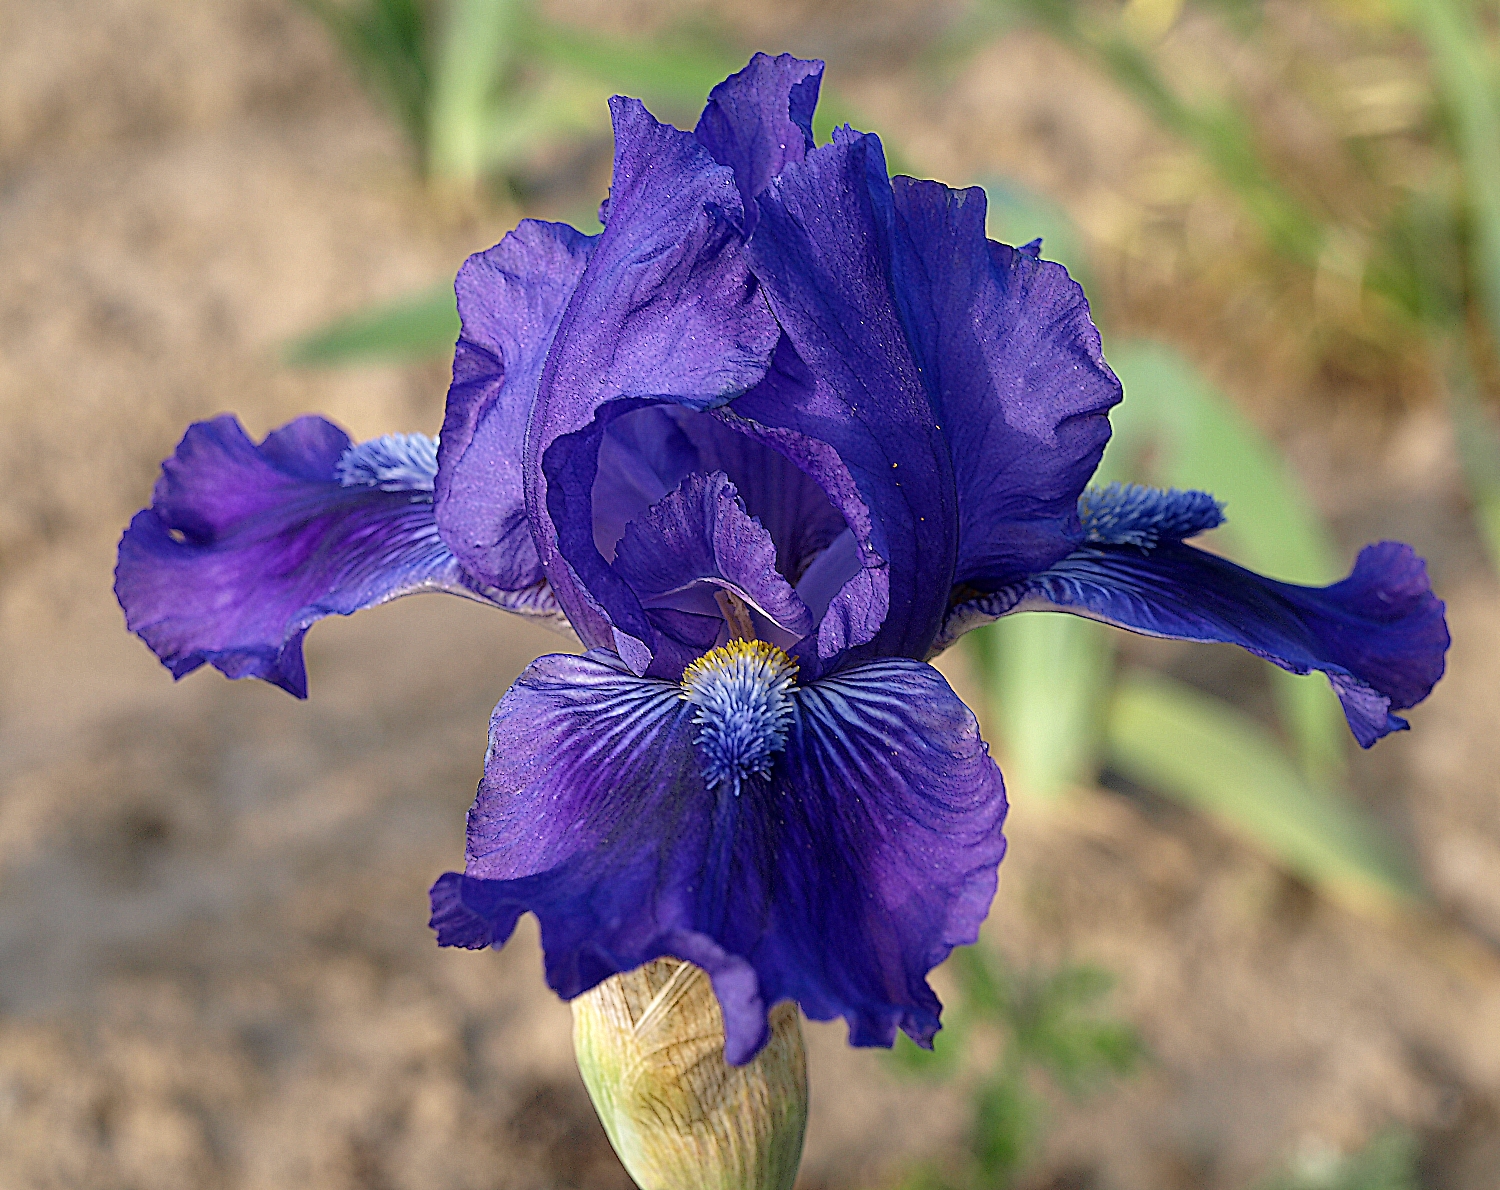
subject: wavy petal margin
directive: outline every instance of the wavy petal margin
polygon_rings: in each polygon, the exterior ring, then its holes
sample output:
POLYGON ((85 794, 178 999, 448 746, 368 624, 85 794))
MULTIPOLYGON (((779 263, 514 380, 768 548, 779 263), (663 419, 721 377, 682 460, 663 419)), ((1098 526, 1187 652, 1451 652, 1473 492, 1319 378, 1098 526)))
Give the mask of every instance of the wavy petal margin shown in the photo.
POLYGON ((431 439, 395 436, 354 447, 345 432, 320 417, 301 417, 255 444, 232 415, 191 425, 173 456, 164 462, 151 506, 135 516, 120 542, 114 589, 130 627, 178 679, 208 663, 231 678, 258 677, 304 698, 308 688, 301 641, 311 624, 330 614, 346 615, 411 593, 445 590, 567 628, 544 583, 506 594, 484 588, 469 575, 440 539, 433 517, 431 439))
POLYGON ((813 629, 810 611, 776 569, 776 549, 769 533, 747 513, 735 488, 722 471, 707 476, 694 474, 626 528, 613 566, 635 594, 655 630, 651 676, 677 679, 690 661, 727 639, 731 631, 717 602, 717 592, 728 591, 745 601, 762 637, 789 648, 813 629))
POLYGON ((461 322, 440 442, 435 492, 438 526, 445 542, 471 573, 488 585, 511 591, 538 583, 543 576, 526 513, 522 463, 525 435, 546 358, 564 313, 598 241, 563 224, 524 220, 491 249, 471 256, 460 269, 455 286, 461 322))
POLYGON ((592 501, 603 435, 612 419, 661 401, 695 410, 724 404, 760 381, 777 341, 777 327, 742 256, 742 206, 732 169, 719 164, 692 135, 655 121, 638 100, 611 99, 616 147, 607 223, 557 329, 538 386, 523 455, 528 515, 543 568, 583 642, 616 650, 640 673, 650 661, 643 617, 615 623, 602 607, 629 603, 595 540, 592 501))
POLYGON ((1349 577, 1325 588, 1312 588, 1277 582, 1192 546, 1169 541, 1147 551, 1130 545, 1091 545, 1030 580, 1012 596, 1012 611, 1049 610, 1073 612, 1153 637, 1236 644, 1293 673, 1325 672, 1339 696, 1355 739, 1366 749, 1387 733, 1408 728, 1407 721, 1392 713, 1422 702, 1443 673, 1449 639, 1442 602, 1433 594, 1423 560, 1405 543, 1383 542, 1363 548, 1349 577))
POLYGON ((931 391, 952 459, 960 524, 954 583, 988 592, 1057 563, 1082 542, 1076 502, 1099 462, 1110 433, 1108 410, 1122 399, 1122 386, 1103 359, 1100 337, 1081 288, 1060 265, 985 238, 987 200, 982 188, 956 190, 937 182, 894 177, 893 290, 931 391))
POLYGON ((801 161, 814 147, 812 124, 825 63, 817 60, 800 60, 787 53, 775 57, 756 52, 745 68, 715 86, 693 134, 712 154, 716 161, 732 168, 744 204, 747 235, 753 231, 756 214, 754 199, 790 163, 801 161))
POLYGON ((708 970, 725 1013, 727 1060, 743 1064, 766 1042, 768 1007, 790 998, 814 1019, 846 1018, 853 1045, 891 1045, 898 1027, 926 1045, 939 1027, 940 1004, 924 978, 956 946, 974 941, 995 889, 1006 806, 1001 778, 970 714, 935 669, 901 659, 863 666, 800 689, 784 755, 766 780, 745 782, 739 794, 705 785, 696 751, 693 711, 676 685, 637 677, 597 657, 544 656, 523 674, 494 713, 486 773, 470 817, 467 871, 443 876, 432 889, 433 923, 441 945, 503 946, 523 911, 540 919, 549 985, 568 999, 612 975, 669 953, 708 970))

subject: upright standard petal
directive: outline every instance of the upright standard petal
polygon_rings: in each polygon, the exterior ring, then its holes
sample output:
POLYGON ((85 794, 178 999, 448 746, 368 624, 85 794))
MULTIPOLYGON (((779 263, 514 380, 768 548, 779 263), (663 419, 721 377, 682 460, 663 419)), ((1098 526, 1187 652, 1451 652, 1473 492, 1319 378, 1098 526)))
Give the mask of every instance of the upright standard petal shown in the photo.
POLYGON ((1150 636, 1236 644, 1293 673, 1325 672, 1339 696, 1354 735, 1363 748, 1408 723, 1390 712, 1410 707, 1424 699, 1441 676, 1449 640, 1442 602, 1433 594, 1423 561, 1404 543, 1385 542, 1363 548, 1349 577, 1326 588, 1311 588, 1273 581, 1217 556, 1169 538, 1150 546, 1104 542, 1087 545, 1053 568, 998 596, 1014 611, 1049 610, 1073 612, 1150 636))
POLYGON ((525 434, 547 352, 597 241, 566 225, 525 220, 491 249, 470 257, 458 272, 456 288, 461 325, 441 437, 435 495, 438 528, 449 547, 487 586, 518 591, 544 578, 526 514, 522 462, 525 434))
POLYGON ((744 69, 715 86, 693 134, 710 151, 716 161, 732 168, 744 203, 747 236, 753 229, 757 212, 753 200, 789 163, 801 161, 814 147, 812 121, 825 65, 819 60, 804 61, 785 53, 775 57, 757 52, 744 69))
POLYGON ((151 506, 136 515, 121 540, 114 588, 129 625, 179 679, 207 662, 231 678, 259 677, 303 698, 307 692, 301 639, 312 624, 329 614, 347 614, 410 593, 440 589, 564 625, 560 612, 543 583, 508 594, 485 589, 468 574, 439 538, 433 515, 434 443, 420 435, 396 435, 354 446, 343 431, 321 418, 303 417, 271 433, 257 446, 231 415, 191 426, 157 482, 151 506))
POLYGON ((602 556, 612 561, 626 526, 667 495, 691 472, 703 470, 698 449, 683 431, 673 405, 651 405, 609 420, 599 443, 596 479, 591 492, 594 540, 602 556))
POLYGON ((951 587, 958 547, 958 505, 946 439, 893 295, 893 198, 878 138, 840 130, 833 143, 786 167, 758 198, 760 221, 747 251, 792 350, 777 378, 737 401, 733 412, 766 427, 789 430, 830 446, 853 477, 870 518, 870 544, 886 566, 864 567, 833 599, 820 632, 819 654, 855 646, 852 658, 885 655, 923 656, 938 630, 951 587), (869 612, 881 608, 878 632, 868 636, 869 612))
MULTIPOLYGON (((599 414, 597 469, 591 494, 593 535, 596 548, 607 561, 614 562, 627 524, 639 519, 690 475, 725 472, 747 514, 760 522, 774 546, 774 570, 789 581, 801 580, 812 565, 818 589, 834 584, 817 608, 820 618, 834 592, 862 565, 857 550, 847 550, 830 560, 828 546, 848 530, 846 513, 868 541, 868 517, 849 475, 831 448, 788 431, 773 431, 737 416, 727 408, 696 412, 674 405, 619 401, 608 406, 599 414)), ((622 589, 601 588, 595 593, 600 611, 615 625, 638 624, 642 616, 660 628, 660 616, 641 611, 622 589)), ((681 667, 676 661, 648 658, 648 671, 658 676, 681 667)), ((811 676, 822 669, 813 640, 811 656, 799 655, 811 676)), ((598 431, 598 424, 578 433, 586 451, 598 431)), ((573 436, 554 445, 558 452, 575 449, 573 436)), ((787 646, 788 637, 775 631, 768 638, 787 646)), ((712 645, 712 633, 703 639, 703 649, 712 645)), ((872 551, 867 551, 873 563, 884 565, 872 551)))
POLYGON ((1058 562, 1083 540, 1075 504, 1098 464, 1110 432, 1107 410, 1121 399, 1121 385, 1103 359, 1100 340, 1082 291, 1062 266, 986 239, 986 198, 982 189, 953 190, 939 182, 894 178, 893 290, 934 400, 953 463, 960 518, 954 586, 988 592, 1058 562))
MULTIPOLYGON (((836 425, 835 402, 845 406, 836 447, 854 469, 875 525, 875 549, 891 563, 886 583, 920 572, 928 589, 890 590, 888 615, 872 652, 924 654, 946 612, 947 593, 935 593, 943 579, 971 595, 995 590, 1064 558, 1083 538, 1074 506, 1110 434, 1106 410, 1120 399, 1120 384, 1105 364, 1082 292, 1061 267, 985 239, 985 195, 906 178, 887 179, 877 139, 840 129, 833 144, 785 166, 758 201, 763 219, 749 247, 754 267, 790 340, 816 381, 810 400, 792 402, 790 414, 755 393, 737 403, 747 416, 821 436, 817 418, 836 425)), ((830 603, 829 640, 856 591, 830 603)), ((848 644, 861 644, 861 629, 851 618, 848 644)), ((883 576, 859 575, 865 586, 883 576)))
POLYGON ((524 451, 527 507, 543 568, 584 642, 615 649, 641 669, 649 661, 644 615, 627 616, 617 624, 600 604, 626 602, 619 581, 595 543, 591 497, 602 439, 610 421, 634 409, 662 401, 698 410, 725 403, 756 383, 765 372, 778 331, 743 258, 740 238, 741 202, 731 169, 718 164, 691 135, 659 123, 635 100, 612 99, 617 151, 607 224, 562 318, 541 377, 524 451))
MULTIPOLYGON (((778 689, 791 705, 773 721, 780 738, 759 765, 732 782, 710 763, 708 705, 684 686, 635 677, 599 659, 556 656, 539 659, 515 684, 493 716, 486 773, 470 816, 468 871, 443 877, 433 889, 433 924, 443 945, 503 945, 523 911, 540 918, 549 984, 565 999, 662 954, 687 959, 708 970, 724 1010, 727 1059, 743 1064, 765 1043, 767 1008, 792 998, 814 1019, 846 1018, 854 1044, 890 1045, 898 1027, 925 1044, 937 1030, 940 1007, 924 976, 957 945, 973 942, 994 891, 1005 807, 1002 782, 970 714, 934 669, 902 659, 875 663, 787 692, 783 665, 778 689)), ((711 681, 717 663, 712 653, 694 680, 711 681)))

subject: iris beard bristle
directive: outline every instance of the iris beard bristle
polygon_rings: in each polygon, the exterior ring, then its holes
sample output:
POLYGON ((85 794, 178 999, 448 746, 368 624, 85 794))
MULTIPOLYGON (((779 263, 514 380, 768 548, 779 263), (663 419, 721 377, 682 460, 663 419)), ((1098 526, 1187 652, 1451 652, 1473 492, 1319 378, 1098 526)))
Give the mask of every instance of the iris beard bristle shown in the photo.
POLYGON ((1090 487, 1079 497, 1078 510, 1087 541, 1093 544, 1132 545, 1149 551, 1162 542, 1181 541, 1218 526, 1224 522, 1223 504, 1206 492, 1155 488, 1137 484, 1112 483, 1104 487, 1090 487))
POLYGON ((335 469, 336 478, 344 487, 374 487, 392 491, 433 491, 437 469, 437 439, 421 433, 394 433, 350 446, 339 459, 335 469))
POLYGON ((733 640, 692 662, 682 676, 683 698, 698 708, 693 722, 699 726, 697 737, 704 777, 711 788, 727 784, 737 796, 745 779, 769 776, 776 754, 782 751, 795 707, 791 693, 799 667, 781 648, 761 640, 733 640))

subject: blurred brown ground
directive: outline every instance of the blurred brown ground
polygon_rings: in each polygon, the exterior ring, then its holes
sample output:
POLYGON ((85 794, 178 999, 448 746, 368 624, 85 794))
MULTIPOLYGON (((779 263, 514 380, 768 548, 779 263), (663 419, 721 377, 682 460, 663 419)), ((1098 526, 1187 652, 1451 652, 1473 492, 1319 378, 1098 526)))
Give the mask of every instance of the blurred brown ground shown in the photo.
MULTIPOLYGON (((310 702, 202 672, 177 687, 124 628, 110 593, 114 544, 188 420, 234 409, 257 435, 304 411, 324 411, 359 437, 438 426, 446 379, 441 365, 306 373, 279 366, 279 343, 334 314, 427 285, 506 230, 498 219, 435 213, 390 122, 353 86, 317 24, 283 0, 0 0, 0 787, 0 1188, 311 1190, 627 1187, 572 1069, 566 1008, 545 991, 532 927, 499 955, 439 952, 425 926, 425 888, 462 858, 463 816, 481 766, 487 713, 517 671, 554 638, 457 600, 415 599, 318 628, 309 639, 310 702)), ((1081 1106, 1060 1102, 1036 1188, 1230 1190, 1300 1151, 1351 1148, 1393 1122, 1424 1137, 1424 1185, 1479 1190, 1500 1184, 1500 964, 1330 907, 1212 827, 1181 812, 1101 794, 1062 812, 1017 805, 990 936, 1021 962, 1098 961, 1121 978, 1116 1007, 1142 1029, 1153 1056, 1145 1074, 1081 1106)), ((1303 367, 1276 346, 1275 326, 1126 256, 1105 256, 1100 288, 1117 326, 1170 332, 1284 441, 1348 550, 1375 536, 1403 536, 1429 557, 1454 630, 1449 675, 1402 735, 1356 761, 1361 793, 1410 843, 1446 912, 1477 936, 1500 940, 1500 595, 1464 522, 1450 433, 1436 412, 1303 367)), ((920 5, 762 5, 723 11, 747 43, 829 55, 842 90, 924 170, 957 184, 1005 173, 1058 196, 1092 234, 1160 142, 1135 113, 1057 48, 1017 34, 962 67, 943 96, 904 67, 903 50, 933 19, 920 5)), ((942 1152, 962 1125, 958 1098, 895 1079, 877 1054, 847 1049, 837 1026, 812 1026, 814 1108, 803 1186, 890 1185, 911 1162, 942 1152)), ((558 8, 623 24, 671 15, 659 5, 558 8)), ((1159 648, 1151 656, 1171 666, 1234 667, 1215 651, 1159 648)))

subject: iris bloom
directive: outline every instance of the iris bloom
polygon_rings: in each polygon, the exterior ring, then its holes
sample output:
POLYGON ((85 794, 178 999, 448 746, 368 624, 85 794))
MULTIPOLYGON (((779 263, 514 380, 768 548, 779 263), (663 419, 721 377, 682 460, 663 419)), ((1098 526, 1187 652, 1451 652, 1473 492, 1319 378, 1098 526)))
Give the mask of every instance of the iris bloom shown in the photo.
POLYGON ((483 779, 468 822, 467 867, 433 886, 433 924, 443 945, 501 946, 526 910, 539 917, 549 984, 566 999, 663 954, 706 968, 723 1009, 728 1060, 746 1062, 766 1041, 768 1008, 791 999, 812 1019, 845 1018, 854 1045, 890 1045, 898 1028, 926 1044, 938 1029, 940 1006, 925 977, 956 946, 974 941, 995 889, 1006 804, 1001 777, 967 709, 928 660, 969 628, 1017 610, 1068 611, 1158 637, 1235 643, 1295 673, 1326 672, 1362 746, 1407 725, 1392 712, 1421 701, 1441 674, 1448 632, 1420 559, 1398 542, 1366 547, 1346 580, 1320 590, 1272 582, 1185 542, 1222 519, 1211 496, 1131 487, 1084 491, 1109 436, 1108 409, 1121 398, 1081 291, 1060 266, 985 238, 985 194, 888 174, 879 138, 843 128, 817 149, 810 130, 823 65, 763 54, 715 89, 692 134, 658 123, 637 100, 614 99, 615 171, 598 236, 530 219, 463 266, 456 283, 462 326, 440 439, 399 434, 356 445, 324 419, 302 417, 255 444, 229 415, 191 426, 121 543, 116 589, 129 623, 177 678, 207 663, 231 677, 258 677, 304 697, 303 636, 313 622, 418 591, 443 590, 572 630, 586 651, 540 657, 494 711, 483 779))

